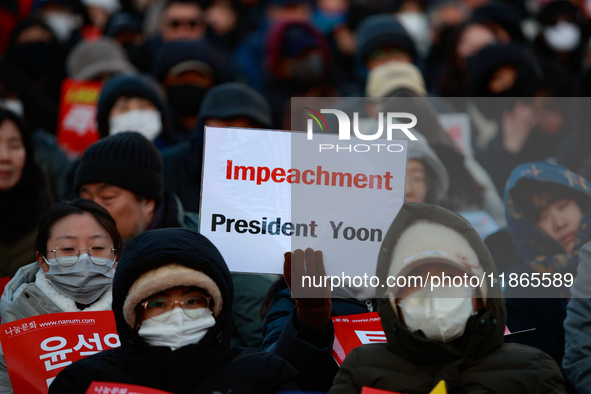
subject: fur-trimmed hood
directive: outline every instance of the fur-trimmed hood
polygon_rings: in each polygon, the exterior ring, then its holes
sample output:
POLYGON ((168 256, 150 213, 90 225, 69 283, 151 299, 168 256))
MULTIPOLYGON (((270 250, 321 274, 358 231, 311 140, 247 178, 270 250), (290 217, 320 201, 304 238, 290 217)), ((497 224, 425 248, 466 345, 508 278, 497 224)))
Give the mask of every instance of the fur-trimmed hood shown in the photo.
MULTIPOLYGON (((135 282, 146 273, 174 263, 197 271, 216 285, 219 290, 219 295, 210 294, 216 298, 221 297, 221 307, 214 305, 216 313, 216 324, 198 344, 187 346, 177 351, 192 352, 204 352, 203 356, 207 359, 209 354, 216 353, 222 355, 229 352, 232 326, 231 312, 233 295, 233 287, 230 273, 223 258, 215 246, 205 237, 191 230, 178 228, 170 228, 147 231, 134 238, 126 247, 119 260, 113 283, 113 308, 118 332, 121 339, 122 347, 127 347, 131 350, 142 349, 147 352, 161 352, 163 348, 148 346, 128 323, 124 315, 124 304, 135 282)), ((187 285, 180 282, 176 285, 187 285)))

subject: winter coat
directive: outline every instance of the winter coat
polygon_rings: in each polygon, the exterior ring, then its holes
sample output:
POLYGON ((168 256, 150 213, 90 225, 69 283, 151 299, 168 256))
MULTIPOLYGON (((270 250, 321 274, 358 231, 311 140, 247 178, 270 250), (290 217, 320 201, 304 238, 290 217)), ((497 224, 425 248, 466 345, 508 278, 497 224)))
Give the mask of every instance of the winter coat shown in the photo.
MULTIPOLYGON (((535 272, 562 273, 571 273, 575 275, 579 260, 578 252, 582 245, 591 239, 591 184, 583 178, 561 166, 545 162, 533 162, 517 166, 508 181, 505 194, 507 222, 513 245, 501 242, 492 248, 494 254, 501 250, 505 253, 513 249, 511 263, 506 267, 505 276, 506 280, 511 273, 525 273, 530 275, 535 272), (582 207, 584 214, 577 239, 572 253, 566 253, 562 247, 529 218, 525 216, 521 208, 513 200, 511 192, 523 179, 554 183, 566 186, 580 193, 586 204, 582 207)), ((561 365, 564 352, 564 332, 563 323, 566 316, 566 306, 570 295, 566 292, 547 289, 543 299, 540 295, 541 289, 507 287, 505 293, 508 315, 507 326, 512 332, 536 327, 535 332, 513 339, 517 342, 537 347, 550 355, 561 365)))
MULTIPOLYGON (((7 323, 26 318, 43 314, 67 312, 79 312, 80 310, 76 305, 75 301, 57 292, 46 278, 45 273, 41 270, 38 262, 34 262, 19 269, 15 275, 6 286, 0 300, 0 311, 2 323, 7 323)), ((3 352, 0 355, 0 393, 13 393, 3 352)), ((106 291, 97 301, 83 311, 102 311, 111 309, 112 296, 110 291, 106 291)))
MULTIPOLYGON (((463 393, 564 393, 563 381, 556 363, 547 355, 535 348, 516 344, 503 344, 503 337, 506 314, 502 293, 499 287, 488 287, 485 306, 478 315, 469 319, 464 334, 454 341, 454 347, 410 332, 393 309, 388 298, 378 298, 378 307, 387 342, 360 346, 352 351, 345 360, 329 393, 359 393, 364 386, 404 393, 421 394, 428 393, 441 380, 445 380, 450 389, 456 388, 463 393)), ((476 253, 485 273, 497 275, 494 263, 486 247, 476 232, 467 221, 449 211, 433 205, 413 203, 404 205, 391 226, 385 238, 378 258, 377 275, 383 283, 388 275, 397 275, 397 272, 389 272, 391 262, 396 243, 402 232, 415 220, 428 219, 452 228, 462 234, 476 253)), ((378 297, 385 297, 386 288, 378 288, 378 297)))
POLYGON ((272 355, 239 348, 231 348, 233 283, 229 271, 223 258, 215 246, 204 237, 190 230, 176 228, 147 231, 141 234, 129 243, 120 258, 113 282, 113 309, 117 329, 121 342, 121 347, 105 351, 85 358, 69 366, 60 373, 49 388, 49 393, 85 393, 92 381, 106 381, 139 385, 175 393, 275 393, 285 390, 296 389, 297 372, 286 362, 272 355), (190 344, 173 351, 168 347, 148 345, 124 319, 123 307, 130 288, 140 275, 172 262, 183 265, 201 272, 211 278, 220 290, 222 302, 221 310, 215 319, 215 324, 197 344, 190 344))
POLYGON ((442 200, 446 198, 449 188, 449 176, 445 166, 430 147, 426 139, 418 132, 412 133, 417 139, 417 141, 409 141, 408 146, 408 160, 419 160, 427 167, 428 174, 432 174, 433 179, 431 179, 430 188, 426 197, 426 202, 438 205, 442 200))
POLYGON ((165 228, 178 227, 187 228, 198 232, 199 221, 197 213, 185 212, 184 208, 176 195, 165 191, 163 197, 155 208, 155 212, 151 222, 147 229, 148 230, 165 228))
POLYGON ((591 281, 591 243, 587 243, 580 250, 580 260, 576 277, 571 290, 572 297, 567 306, 566 318, 564 322, 565 336, 565 351, 562 365, 566 376, 578 394, 591 394, 591 348, 590 344, 591 336, 591 289, 589 285, 591 281))
MULTIPOLYGON (((300 383, 301 389, 325 392, 331 387, 332 381, 338 370, 338 366, 332 356, 332 349, 334 338, 334 327, 331 320, 328 327, 322 330, 311 328, 305 325, 297 319, 296 303, 286 285, 282 290, 278 291, 264 320, 263 327, 264 340, 261 350, 280 356, 291 364, 301 374, 300 383)), ((343 316, 364 313, 373 310, 373 304, 370 300, 365 303, 354 298, 342 289, 335 289, 333 295, 347 298, 333 298, 331 316, 343 316)))

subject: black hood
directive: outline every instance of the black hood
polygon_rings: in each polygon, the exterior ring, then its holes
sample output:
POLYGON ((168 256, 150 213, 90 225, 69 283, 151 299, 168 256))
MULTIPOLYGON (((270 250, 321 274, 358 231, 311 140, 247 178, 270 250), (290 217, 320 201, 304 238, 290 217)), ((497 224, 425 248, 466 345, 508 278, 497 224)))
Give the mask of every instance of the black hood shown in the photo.
POLYGON ((175 390, 190 387, 210 374, 230 358, 230 344, 233 323, 231 314, 233 295, 233 285, 229 270, 220 252, 207 238, 191 230, 178 228, 170 228, 147 231, 134 238, 126 247, 119 260, 113 282, 113 310, 121 345, 129 358, 129 364, 134 374, 151 377, 153 387, 169 387, 174 386, 175 390), (223 304, 222 310, 216 318, 216 323, 199 343, 185 346, 172 352, 168 347, 151 346, 144 342, 125 320, 123 313, 124 302, 133 283, 144 273, 170 263, 177 263, 199 271, 210 277, 218 287, 221 293, 223 304))

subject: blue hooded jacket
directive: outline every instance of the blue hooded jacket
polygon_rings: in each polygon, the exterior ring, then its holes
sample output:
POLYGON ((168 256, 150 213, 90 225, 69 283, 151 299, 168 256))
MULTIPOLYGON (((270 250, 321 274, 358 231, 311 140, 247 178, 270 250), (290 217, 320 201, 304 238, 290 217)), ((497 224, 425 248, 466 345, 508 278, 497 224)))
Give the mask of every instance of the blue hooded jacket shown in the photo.
POLYGON ((507 223, 516 251, 533 271, 542 273, 547 272, 552 273, 570 271, 575 271, 578 264, 578 251, 591 237, 591 229, 589 225, 591 221, 591 183, 575 173, 560 165, 547 162, 530 162, 517 166, 513 171, 506 185, 504 198, 505 202, 507 223), (525 215, 521 207, 515 204, 512 195, 512 191, 523 179, 562 185, 580 193, 589 205, 582 207, 584 214, 574 248, 572 253, 567 253, 558 242, 553 239, 535 223, 525 215))
MULTIPOLYGON (((505 238, 505 242, 494 245, 487 238, 487 243, 498 264, 505 265, 505 292, 507 312, 507 326, 511 332, 535 328, 535 331, 508 341, 536 347, 553 357, 560 367, 565 347, 565 334, 563 324, 566 317, 566 307, 570 296, 569 289, 565 287, 535 288, 531 287, 515 288, 507 285, 510 274, 527 274, 531 280, 533 273, 565 274, 569 273, 576 274, 579 258, 578 254, 581 247, 591 239, 591 184, 582 177, 562 166, 548 162, 530 162, 519 165, 512 171, 505 188, 506 217, 511 241, 505 238), (584 215, 581 222, 577 238, 572 252, 568 253, 558 242, 550 237, 541 227, 525 214, 523 209, 514 200, 514 189, 525 180, 561 185, 580 193, 578 200, 584 215), (506 255, 501 261, 497 256, 506 255)), ((568 391, 572 390, 565 378, 568 391)))

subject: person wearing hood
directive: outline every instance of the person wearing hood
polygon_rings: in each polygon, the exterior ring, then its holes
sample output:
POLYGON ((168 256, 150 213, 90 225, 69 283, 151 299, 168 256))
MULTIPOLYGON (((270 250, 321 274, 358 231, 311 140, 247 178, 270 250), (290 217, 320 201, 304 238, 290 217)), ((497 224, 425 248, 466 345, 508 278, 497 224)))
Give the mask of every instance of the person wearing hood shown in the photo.
POLYGON ((191 212, 199 212, 201 191, 202 160, 203 156, 204 126, 255 128, 272 128, 271 108, 267 100, 259 93, 245 84, 229 82, 214 87, 206 93, 199 111, 199 122, 189 141, 167 149, 162 152, 162 156, 164 168, 164 189, 177 195, 185 208, 191 212))
POLYGON ((63 64, 64 60, 62 50, 55 34, 48 24, 40 19, 31 18, 18 23, 12 32, 10 40, 5 56, 5 60, 12 64, 21 72, 28 77, 29 81, 40 91, 40 99, 50 100, 47 104, 54 106, 56 111, 60 96, 61 82, 65 74, 63 64))
POLYGON ((446 198, 449 187, 449 176, 444 165, 434 152, 430 147, 426 139, 419 132, 413 132, 413 134, 418 140, 408 142, 408 160, 406 174, 405 197, 405 202, 409 202, 428 203, 438 205, 446 198))
POLYGON ((369 72, 374 68, 389 62, 401 62, 412 63, 416 65, 419 61, 417 51, 414 42, 411 37, 399 21, 395 19, 392 15, 384 14, 379 14, 365 18, 359 25, 356 30, 357 41, 356 54, 355 53, 358 70, 363 79, 367 78, 369 72))
MULTIPOLYGON (((427 202, 443 206, 456 212, 484 210, 499 224, 505 225, 503 203, 492 181, 486 172, 470 153, 462 154, 440 124, 436 104, 445 109, 445 103, 439 98, 426 97, 425 83, 418 68, 412 64, 400 62, 390 62, 370 70, 366 86, 366 110, 372 117, 359 121, 361 129, 364 121, 371 122, 370 128, 377 129, 376 118, 378 112, 400 111, 414 114, 420 120, 414 130, 423 134, 437 158, 443 163, 446 177, 436 176, 447 184, 443 196, 435 200, 423 201, 406 198, 406 202, 427 202)), ((409 141, 409 150, 419 141, 409 141)), ((408 171, 415 165, 409 161, 408 171)), ((407 183, 409 178, 407 173, 407 183)))
MULTIPOLYGON (((122 242, 113 219, 105 209, 93 202, 78 198, 55 206, 42 218, 35 243, 36 261, 19 269, 6 286, 0 300, 0 314, 3 323, 13 322, 17 320, 49 313, 111 310, 111 286, 115 269, 116 259, 122 249, 122 242)), ((4 393, 12 393, 12 388, 6 367, 4 356, 0 355, 0 390, 4 393)))
POLYGON ((53 203, 49 185, 47 183, 45 174, 35 160, 35 149, 32 137, 21 118, 9 110, 4 110, 0 105, 0 218, 0 277, 14 275, 20 267, 30 263, 35 257, 34 246, 38 223, 53 203))
POLYGON ((468 104, 468 111, 474 121, 475 130, 474 143, 477 159, 489 173, 500 194, 503 193, 505 183, 512 169, 519 164, 530 161, 543 160, 556 154, 565 133, 553 133, 540 126, 541 112, 535 96, 541 88, 542 69, 533 55, 521 47, 511 44, 499 44, 485 47, 474 58, 470 68, 470 79, 473 101, 468 104))
POLYGON ((266 73, 263 81, 262 92, 272 105, 274 127, 285 130, 290 129, 291 124, 290 115, 290 97, 334 97, 339 95, 334 86, 331 74, 332 66, 332 56, 326 38, 314 27, 308 22, 299 22, 291 21, 279 23, 269 29, 266 40, 266 57, 264 66, 266 73))
POLYGON ((266 43, 269 30, 277 24, 291 21, 298 22, 307 22, 311 21, 312 13, 312 5, 310 0, 270 0, 258 6, 262 9, 257 21, 258 28, 246 35, 238 45, 235 50, 233 55, 235 60, 239 65, 250 86, 258 90, 262 88, 265 73, 264 66, 266 54, 266 43))
POLYGON ((470 95, 468 75, 468 64, 474 55, 486 46, 496 43, 524 45, 525 41, 520 25, 520 21, 516 16, 516 8, 504 3, 491 3, 475 9, 469 20, 449 34, 449 48, 447 55, 447 64, 436 83, 435 90, 443 97, 466 97, 470 95))
POLYGON ((591 289, 589 285, 591 281, 591 243, 587 243, 579 250, 579 265, 577 271, 577 275, 571 288, 572 297, 567 306, 566 318, 564 322, 565 336, 565 353, 562 365, 565 374, 578 394, 591 394, 591 353, 589 345, 590 332, 591 300, 591 289))
MULTIPOLYGON (((535 273, 553 273, 576 275, 580 248, 591 239, 591 183, 573 172, 557 164, 546 162, 523 163, 513 170, 505 188, 505 199, 508 230, 500 231, 487 238, 487 244, 496 261, 503 264, 499 271, 504 271, 507 278, 510 273, 531 275, 535 273)), ((568 289, 560 288, 545 289, 508 287, 505 291, 508 315, 507 326, 512 332, 535 328, 534 332, 514 340, 539 348, 554 358, 558 364, 562 364, 565 334, 563 325, 570 296, 568 289)))
POLYGON ((49 394, 68 393, 85 393, 92 381, 105 381, 138 385, 176 393, 274 393, 296 389, 297 372, 286 362, 276 356, 244 349, 231 347, 233 284, 227 265, 216 247, 206 237, 186 229, 162 229, 145 232, 130 242, 121 256, 113 282, 113 309, 118 334, 121 340, 121 347, 87 357, 69 366, 58 375, 49 388, 49 394))
MULTIPOLYGON (((431 293, 428 285, 423 287, 415 282, 415 286, 378 288, 378 308, 387 342, 357 347, 348 354, 337 375, 329 393, 360 393, 363 386, 398 392, 428 393, 443 379, 448 391, 468 392, 523 393, 565 393, 562 377, 556 363, 547 355, 535 348, 516 344, 503 344, 506 314, 503 296, 500 286, 491 286, 487 283, 475 287, 467 286, 435 287, 431 293)), ((387 233, 380 249, 376 273, 381 283, 386 283, 387 277, 418 277, 426 280, 428 274, 441 276, 443 272, 450 277, 497 275, 494 262, 486 246, 472 226, 464 219, 448 210, 434 205, 413 203, 403 205, 387 233)))
POLYGON ((140 72, 149 72, 152 60, 152 54, 149 50, 146 44, 146 40, 143 34, 142 27, 142 19, 139 14, 128 12, 120 12, 111 16, 104 28, 104 36, 112 38, 121 44, 126 53, 129 60, 140 72))
POLYGON ((182 136, 183 141, 189 139, 191 131, 195 129, 200 106, 207 91, 215 85, 233 80, 235 76, 233 67, 224 54, 204 40, 197 41, 175 41, 163 44, 154 57, 152 73, 157 80, 163 85, 171 108, 174 115, 175 127, 178 135, 182 136))
POLYGON ((179 142, 175 137, 172 127, 171 114, 168 108, 163 90, 153 78, 146 74, 137 74, 129 75, 125 74, 112 77, 102 88, 98 103, 97 122, 99 132, 102 138, 127 131, 137 131, 149 140, 153 141, 157 148, 161 149, 179 142))
MULTIPOLYGON (((198 213, 186 212, 183 205, 175 194, 164 190, 163 181, 162 159, 154 144, 137 132, 123 132, 97 141, 84 152, 75 176, 74 189, 80 197, 94 201, 105 208, 114 218, 125 245, 132 239, 147 230, 180 227, 198 230, 198 213)), ((250 275, 238 275, 241 285, 236 293, 237 299, 234 305, 236 343, 246 346, 253 346, 260 343, 261 323, 253 317, 256 313, 249 306, 261 302, 270 283, 266 278, 250 275)))

